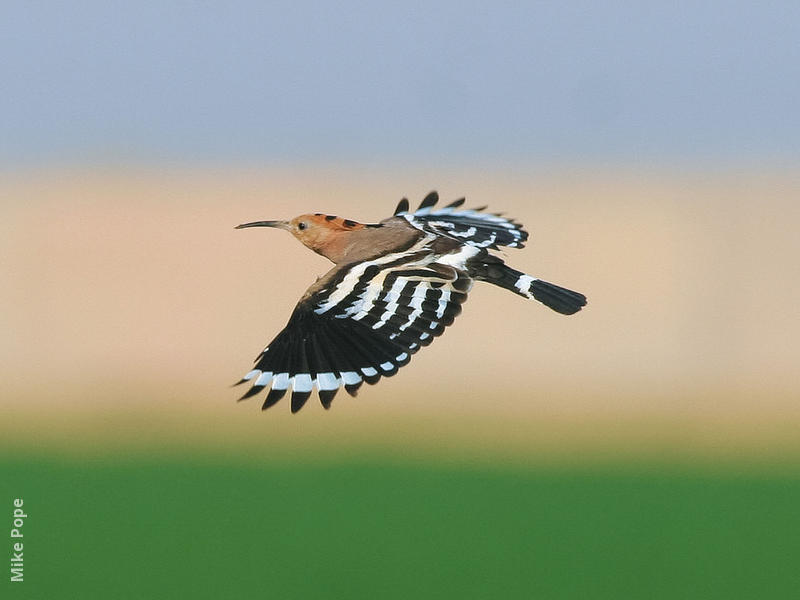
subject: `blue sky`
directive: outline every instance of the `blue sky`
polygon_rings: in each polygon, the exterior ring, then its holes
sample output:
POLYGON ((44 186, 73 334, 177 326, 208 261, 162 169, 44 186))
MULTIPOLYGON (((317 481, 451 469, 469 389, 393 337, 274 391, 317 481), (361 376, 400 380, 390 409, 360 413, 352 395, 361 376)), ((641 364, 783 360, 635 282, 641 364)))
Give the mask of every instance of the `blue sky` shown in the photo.
POLYGON ((0 167, 53 165, 356 162, 472 164, 509 161, 594 164, 793 161, 800 152, 800 2, 577 2, 477 3, 448 1, 431 3, 183 2, 4 3, 0 11, 0 72, 4 90, 0 96, 0 167))

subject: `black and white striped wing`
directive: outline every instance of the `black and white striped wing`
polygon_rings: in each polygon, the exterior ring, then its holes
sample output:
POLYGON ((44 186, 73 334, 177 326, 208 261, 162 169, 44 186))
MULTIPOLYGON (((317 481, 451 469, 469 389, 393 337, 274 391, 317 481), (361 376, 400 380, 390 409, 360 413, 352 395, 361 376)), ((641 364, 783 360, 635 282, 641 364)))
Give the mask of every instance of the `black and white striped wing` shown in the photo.
POLYGON ((435 190, 427 195, 416 211, 410 213, 407 199, 401 200, 395 212, 395 216, 402 216, 413 226, 420 230, 454 238, 465 244, 480 248, 498 249, 502 246, 512 248, 523 248, 528 235, 521 224, 496 214, 482 212, 486 207, 464 210, 458 210, 465 200, 461 198, 439 209, 434 209, 439 197, 435 190))
POLYGON ((269 387, 262 409, 272 406, 291 389, 291 410, 296 413, 306 402, 316 387, 323 407, 328 408, 341 385, 353 396, 364 381, 373 385, 383 376, 390 377, 410 361, 412 355, 442 333, 460 312, 473 281, 465 272, 448 264, 413 259, 397 254, 343 268, 326 288, 299 303, 285 328, 258 357, 254 368, 240 382, 250 381, 254 384, 242 399, 254 396, 269 387))

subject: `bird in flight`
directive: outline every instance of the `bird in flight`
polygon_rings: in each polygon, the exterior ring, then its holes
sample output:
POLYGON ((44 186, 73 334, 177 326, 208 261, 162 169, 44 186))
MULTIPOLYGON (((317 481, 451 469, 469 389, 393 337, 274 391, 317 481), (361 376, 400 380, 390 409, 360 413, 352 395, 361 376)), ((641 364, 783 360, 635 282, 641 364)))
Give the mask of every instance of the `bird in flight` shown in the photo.
POLYGON ((269 388, 261 410, 274 406, 291 389, 291 410, 294 414, 304 406, 315 387, 322 405, 327 409, 341 386, 353 397, 364 382, 375 384, 380 378, 394 375, 420 348, 428 345, 452 324, 475 281, 489 282, 523 297, 536 300, 562 314, 571 315, 586 305, 586 296, 513 269, 489 250, 523 247, 528 235, 521 224, 500 215, 483 212, 486 207, 463 210, 464 197, 437 209, 438 193, 429 192, 416 211, 410 211, 408 199, 402 198, 392 216, 376 224, 364 224, 331 215, 305 214, 288 221, 260 221, 241 224, 235 228, 269 227, 287 230, 307 247, 332 261, 336 265, 309 288, 296 306, 286 326, 258 356, 254 367, 237 384, 252 382, 252 386, 240 399, 250 398, 269 388))

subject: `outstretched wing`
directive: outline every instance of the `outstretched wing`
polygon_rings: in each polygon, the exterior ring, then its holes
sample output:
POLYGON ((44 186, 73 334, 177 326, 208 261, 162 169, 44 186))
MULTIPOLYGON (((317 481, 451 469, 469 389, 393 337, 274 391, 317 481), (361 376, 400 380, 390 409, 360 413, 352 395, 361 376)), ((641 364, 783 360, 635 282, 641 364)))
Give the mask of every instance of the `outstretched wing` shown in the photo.
POLYGON ((383 376, 391 376, 410 361, 412 355, 442 333, 460 312, 473 281, 464 270, 464 262, 477 251, 473 247, 436 259, 435 254, 410 251, 386 255, 374 260, 345 266, 335 271, 321 288, 306 296, 296 307, 287 325, 256 360, 255 368, 239 382, 252 381, 253 385, 242 399, 257 395, 269 386, 270 390, 262 407, 266 409, 280 400, 291 386, 291 410, 296 413, 306 402, 316 387, 323 407, 328 408, 341 385, 353 396, 364 381, 373 385, 383 376))
POLYGON ((394 214, 405 218, 411 225, 420 230, 454 238, 461 242, 475 247, 497 249, 502 246, 513 248, 522 248, 529 234, 523 229, 523 225, 500 215, 481 212, 487 207, 465 210, 457 210, 466 200, 461 198, 439 209, 433 209, 439 198, 437 192, 433 191, 426 196, 416 211, 410 213, 408 200, 404 198, 400 201, 394 214))

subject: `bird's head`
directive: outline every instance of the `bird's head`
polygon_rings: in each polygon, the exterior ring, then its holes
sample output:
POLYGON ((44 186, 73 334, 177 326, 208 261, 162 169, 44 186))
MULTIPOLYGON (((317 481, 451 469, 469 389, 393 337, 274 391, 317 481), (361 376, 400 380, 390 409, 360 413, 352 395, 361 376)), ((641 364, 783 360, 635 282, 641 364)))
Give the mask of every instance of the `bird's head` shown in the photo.
POLYGON ((287 230, 306 246, 314 251, 335 261, 332 255, 338 248, 337 240, 343 239, 343 234, 365 228, 364 224, 332 215, 317 214, 304 214, 287 221, 261 221, 246 223, 237 226, 236 229, 255 227, 272 227, 287 230))

